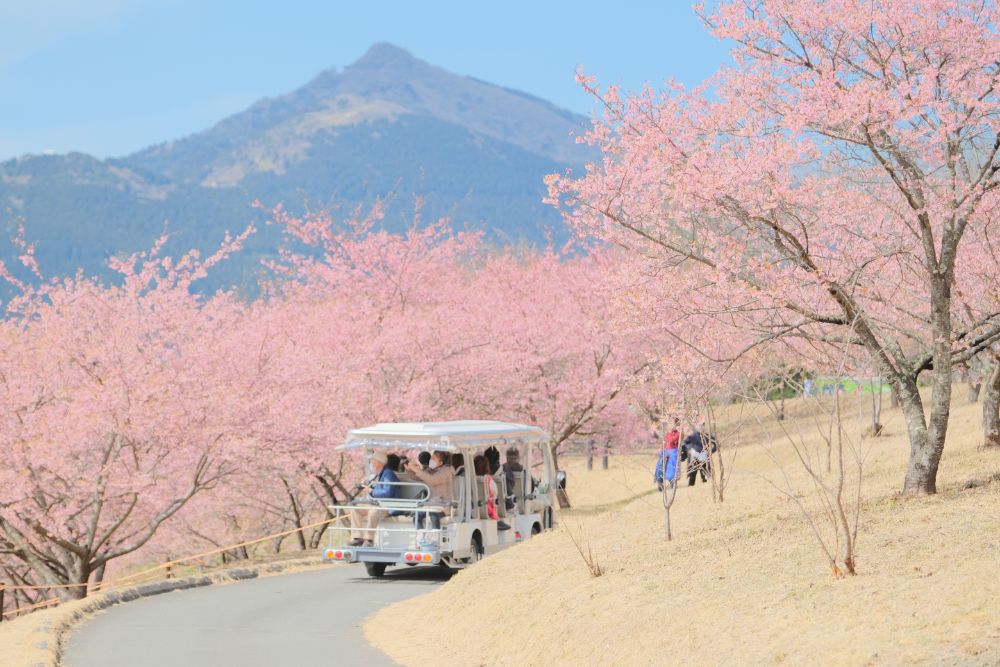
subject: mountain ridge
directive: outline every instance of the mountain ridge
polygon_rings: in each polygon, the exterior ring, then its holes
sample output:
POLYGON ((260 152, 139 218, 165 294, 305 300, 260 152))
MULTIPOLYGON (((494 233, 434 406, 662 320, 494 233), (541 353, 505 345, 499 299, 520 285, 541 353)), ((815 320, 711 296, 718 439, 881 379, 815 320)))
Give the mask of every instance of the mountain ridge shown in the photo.
MULTIPOLYGON (((10 217, 25 220, 29 239, 38 240, 39 256, 56 266, 56 273, 73 272, 75 260, 89 273, 108 275, 103 266, 112 254, 143 249, 169 224, 176 249, 211 247, 226 232, 260 220, 263 213, 250 202, 282 203, 294 213, 317 207, 351 206, 390 196, 397 202, 383 223, 390 228, 407 227, 412 196, 425 198, 427 220, 449 215, 459 224, 483 229, 498 242, 542 242, 552 231, 560 235, 561 223, 554 211, 542 204, 544 174, 579 166, 592 157, 591 148, 577 143, 572 135, 587 130, 587 119, 537 97, 444 70, 388 43, 377 43, 351 66, 325 69, 301 87, 281 95, 263 98, 200 132, 145 148, 125 156, 103 160, 81 153, 23 156, 0 163, 0 198, 10 217)), ((273 230, 257 234, 249 255, 273 255, 278 239, 273 230)), ((221 283, 245 283, 248 277, 230 268, 221 283)))

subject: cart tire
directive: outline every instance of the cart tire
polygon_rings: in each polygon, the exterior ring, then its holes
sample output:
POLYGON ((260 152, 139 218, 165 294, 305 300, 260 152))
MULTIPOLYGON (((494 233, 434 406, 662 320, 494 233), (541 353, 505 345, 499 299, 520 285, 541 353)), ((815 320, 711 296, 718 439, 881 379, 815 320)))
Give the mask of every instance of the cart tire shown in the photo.
POLYGON ((531 536, 535 536, 541 533, 542 529, 540 524, 536 522, 532 525, 531 532, 531 536))
POLYGON ((387 565, 386 563, 375 563, 369 562, 364 564, 368 576, 375 578, 383 578, 387 565))

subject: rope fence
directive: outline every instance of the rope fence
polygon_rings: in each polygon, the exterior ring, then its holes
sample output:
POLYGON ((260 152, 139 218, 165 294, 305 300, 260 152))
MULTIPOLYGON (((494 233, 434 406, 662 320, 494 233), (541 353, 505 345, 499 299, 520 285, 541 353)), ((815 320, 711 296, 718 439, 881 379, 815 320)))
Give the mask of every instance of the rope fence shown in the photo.
POLYGON ((283 537, 311 529, 336 523, 337 519, 329 518, 323 520, 265 536, 170 560, 111 581, 61 584, 11 584, 0 582, 0 620, 40 609, 58 605, 61 600, 57 596, 40 602, 6 611, 2 611, 4 594, 9 591, 37 591, 87 588, 87 594, 138 585, 164 576, 170 579, 172 570, 179 566, 188 565, 205 566, 206 558, 283 537))
MULTIPOLYGON (((59 602, 59 598, 50 598, 45 600, 28 606, 20 607, 4 612, 0 612, 0 619, 7 618, 47 607, 56 606, 59 602)), ((2 604, 4 588, 4 584, 0 584, 0 604, 2 604)))

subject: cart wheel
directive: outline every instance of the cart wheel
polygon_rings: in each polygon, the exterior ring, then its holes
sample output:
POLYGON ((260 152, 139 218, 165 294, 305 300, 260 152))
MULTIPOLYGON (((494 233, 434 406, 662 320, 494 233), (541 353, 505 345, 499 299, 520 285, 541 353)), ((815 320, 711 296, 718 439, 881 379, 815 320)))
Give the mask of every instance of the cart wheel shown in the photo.
POLYGON ((386 569, 387 563, 375 563, 367 562, 365 566, 367 573, 370 577, 377 578, 383 577, 386 569))
POLYGON ((538 523, 534 523, 532 526, 531 533, 532 536, 536 536, 542 532, 542 528, 541 527, 538 523))

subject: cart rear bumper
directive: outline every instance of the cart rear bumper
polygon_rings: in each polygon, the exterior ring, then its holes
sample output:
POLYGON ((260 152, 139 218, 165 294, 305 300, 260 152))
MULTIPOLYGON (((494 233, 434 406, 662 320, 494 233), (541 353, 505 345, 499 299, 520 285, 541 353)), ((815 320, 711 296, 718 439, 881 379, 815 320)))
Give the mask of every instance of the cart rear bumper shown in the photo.
POLYGON ((441 555, 435 546, 428 548, 416 548, 404 550, 398 549, 384 549, 376 547, 358 547, 328 548, 323 551, 323 561, 328 562, 407 564, 436 564, 441 562, 441 555))

